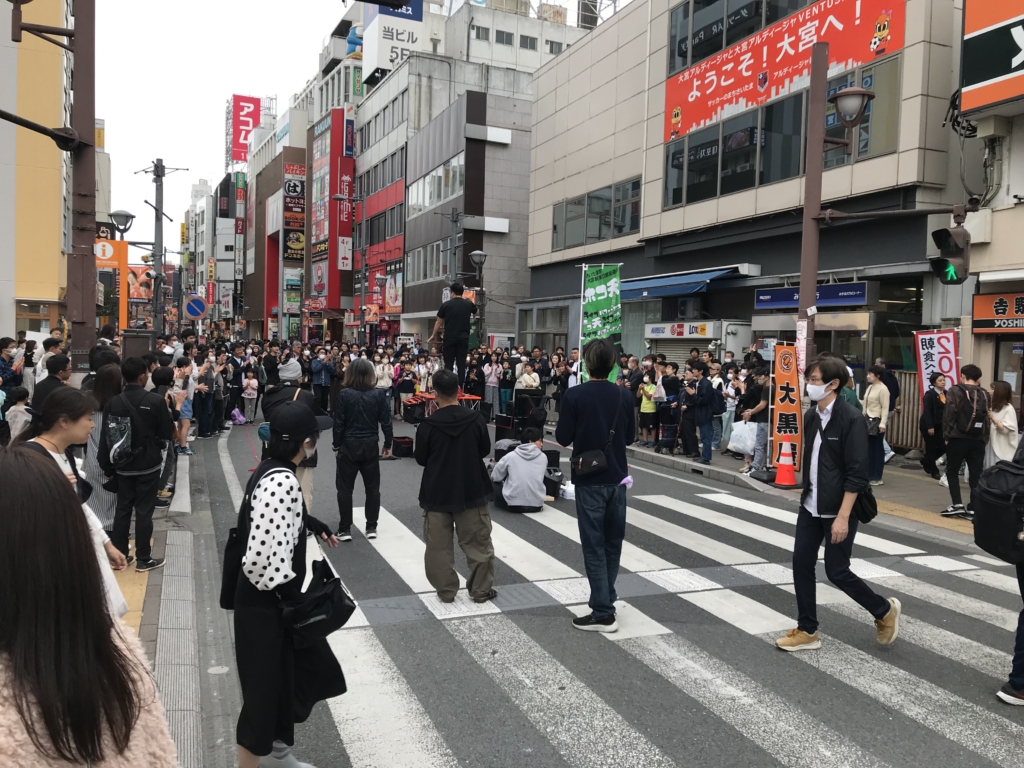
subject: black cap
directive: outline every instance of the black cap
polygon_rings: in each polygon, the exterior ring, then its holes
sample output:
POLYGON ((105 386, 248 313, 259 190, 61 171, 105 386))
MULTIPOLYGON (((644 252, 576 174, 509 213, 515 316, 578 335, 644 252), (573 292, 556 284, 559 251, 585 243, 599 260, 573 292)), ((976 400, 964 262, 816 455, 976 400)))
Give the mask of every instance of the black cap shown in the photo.
POLYGON ((270 422, 270 429, 282 436, 285 440, 303 441, 315 433, 331 429, 334 425, 330 416, 317 416, 306 402, 289 401, 279 405, 273 412, 270 422))

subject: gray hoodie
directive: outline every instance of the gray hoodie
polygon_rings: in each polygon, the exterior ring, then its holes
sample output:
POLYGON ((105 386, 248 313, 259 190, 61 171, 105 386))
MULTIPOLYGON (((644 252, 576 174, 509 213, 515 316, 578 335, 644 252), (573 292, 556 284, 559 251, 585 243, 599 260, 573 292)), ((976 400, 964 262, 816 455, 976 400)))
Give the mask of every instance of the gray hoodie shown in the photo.
POLYGON ((547 464, 547 456, 533 443, 523 443, 511 452, 502 457, 492 471, 491 478, 493 482, 504 482, 502 494, 508 506, 539 507, 543 506, 546 494, 544 481, 547 464))

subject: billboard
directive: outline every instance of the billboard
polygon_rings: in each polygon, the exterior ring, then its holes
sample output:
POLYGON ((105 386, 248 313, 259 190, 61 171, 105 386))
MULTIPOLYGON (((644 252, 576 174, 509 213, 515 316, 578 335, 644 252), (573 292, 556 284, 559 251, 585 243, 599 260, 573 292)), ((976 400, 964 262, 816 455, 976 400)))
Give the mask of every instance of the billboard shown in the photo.
POLYGON ((399 313, 402 311, 403 278, 403 272, 388 273, 388 278, 384 288, 384 311, 386 314, 399 313))
POLYGON ((314 261, 319 258, 327 258, 329 254, 330 214, 331 125, 334 110, 313 127, 311 148, 312 164, 311 192, 309 196, 310 208, 310 233, 311 257, 314 261))
POLYGON ((127 279, 129 290, 129 302, 133 304, 143 304, 152 302, 156 272, 150 266, 128 266, 127 279))
POLYGON ((283 214, 282 241, 282 259, 286 262, 305 262, 305 223, 306 207, 305 186, 306 168, 305 164, 285 163, 284 192, 285 203, 283 214))
POLYGON ((1010 334, 1024 333, 1024 293, 995 293, 991 294, 975 294, 973 299, 972 333, 977 334, 993 333, 1010 334))
POLYGON ((379 69, 392 70, 402 63, 412 52, 425 51, 429 42, 423 28, 423 0, 410 0, 408 5, 396 9, 370 4, 365 5, 365 27, 363 41, 363 74, 368 76, 379 69))
POLYGON ((802 414, 800 400, 800 385, 796 349, 792 344, 775 344, 774 389, 774 401, 771 405, 770 422, 771 429, 770 436, 772 446, 769 456, 773 465, 778 466, 782 455, 783 444, 789 443, 795 472, 799 471, 802 458, 802 414))
POLYGON ((964 32, 961 69, 962 76, 961 111, 967 113, 1019 98, 1024 96, 1024 30, 1021 23, 1024 12, 1020 2, 1008 0, 964 0, 964 32))
MULTIPOLYGON (((811 49, 816 42, 829 42, 829 78, 903 49, 906 17, 905 0, 819 0, 806 8, 790 15, 743 40, 669 78, 666 83, 664 138, 667 142, 774 99, 801 90, 809 85, 811 49)), ((707 30, 694 30, 692 37, 698 43, 707 30)))
POLYGON ((231 152, 232 161, 247 162, 248 158, 248 145, 253 129, 260 123, 261 100, 257 97, 234 95, 232 101, 231 152))
POLYGON ((953 329, 914 332, 914 343, 918 372, 919 394, 922 399, 930 385, 930 378, 933 373, 941 373, 947 380, 947 388, 958 384, 959 353, 958 348, 958 331, 953 329))

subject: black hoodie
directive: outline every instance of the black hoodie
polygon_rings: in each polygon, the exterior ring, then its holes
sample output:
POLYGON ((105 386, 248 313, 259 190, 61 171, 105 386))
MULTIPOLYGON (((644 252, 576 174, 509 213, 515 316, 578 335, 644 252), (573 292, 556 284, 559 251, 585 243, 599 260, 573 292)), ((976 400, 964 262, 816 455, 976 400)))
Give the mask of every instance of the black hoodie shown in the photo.
POLYGON ((474 507, 485 506, 493 497, 492 485, 483 462, 490 452, 491 445, 486 423, 479 412, 459 406, 445 406, 418 425, 415 442, 415 456, 417 463, 425 468, 422 477, 419 498, 421 508, 425 510, 453 513, 474 507))

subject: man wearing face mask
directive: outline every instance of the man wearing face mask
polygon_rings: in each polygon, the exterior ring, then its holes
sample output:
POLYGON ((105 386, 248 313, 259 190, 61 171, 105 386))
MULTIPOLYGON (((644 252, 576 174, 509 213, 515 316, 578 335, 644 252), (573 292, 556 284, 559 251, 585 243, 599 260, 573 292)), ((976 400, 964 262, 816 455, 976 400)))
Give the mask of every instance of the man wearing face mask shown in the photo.
POLYGON ((15 339, 8 337, 0 338, 0 390, 9 395, 14 388, 22 385, 22 368, 24 357, 14 362, 13 357, 18 348, 15 339))
POLYGON ((327 411, 329 406, 329 396, 331 383, 336 371, 334 363, 328 359, 325 349, 321 347, 317 351, 316 358, 311 361, 311 379, 314 395, 322 410, 327 411))

